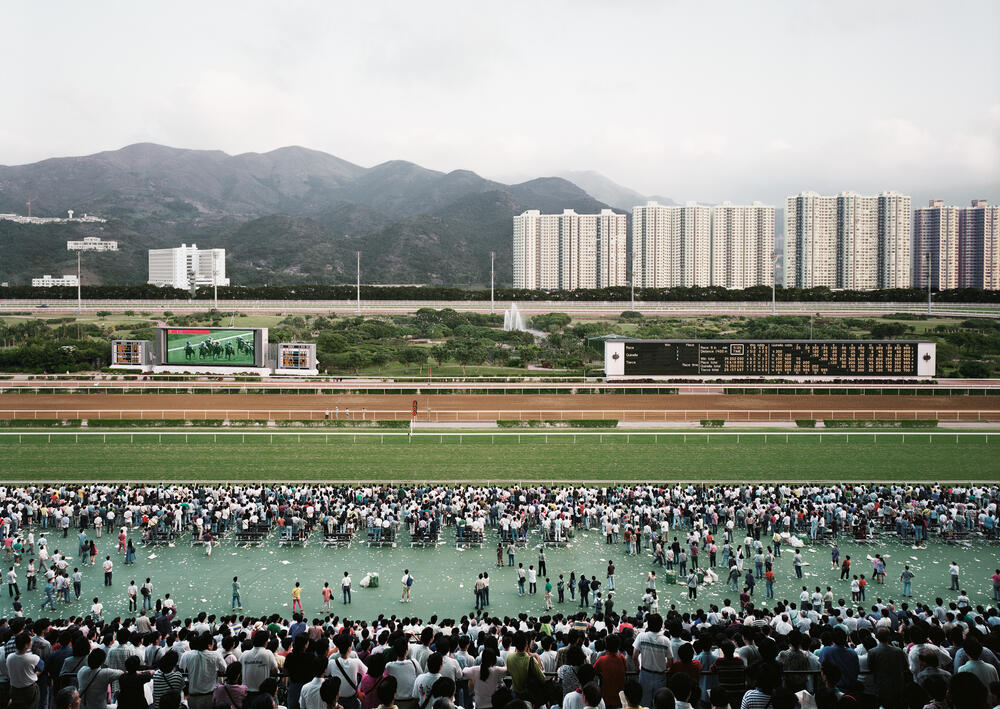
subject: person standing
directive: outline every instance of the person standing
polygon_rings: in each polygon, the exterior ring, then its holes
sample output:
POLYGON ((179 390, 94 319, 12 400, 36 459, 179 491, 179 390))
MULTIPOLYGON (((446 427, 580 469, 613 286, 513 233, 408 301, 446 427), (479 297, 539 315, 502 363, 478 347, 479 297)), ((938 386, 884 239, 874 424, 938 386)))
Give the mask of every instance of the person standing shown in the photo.
POLYGON ((76 600, 79 600, 82 592, 82 572, 79 571, 78 567, 74 567, 73 573, 71 578, 72 582, 74 595, 76 600))
POLYGON ((951 582, 950 590, 960 590, 959 577, 960 570, 958 564, 954 561, 952 561, 949 567, 949 571, 951 582))
POLYGON ((552 585, 550 580, 547 576, 545 579, 544 594, 545 606, 546 610, 552 610, 553 606, 552 601, 552 585))
POLYGON ((793 557, 793 565, 797 579, 803 578, 803 558, 800 550, 796 549, 795 553, 793 557))
POLYGON ((242 610, 242 604, 240 592, 240 585, 238 580, 238 576, 234 576, 232 582, 232 601, 231 610, 242 610))
POLYGON ((14 653, 10 653, 9 648, 6 658, 6 666, 11 688, 10 693, 11 707, 18 709, 38 709, 40 694, 38 684, 38 672, 45 667, 38 655, 30 652, 31 638, 29 632, 21 632, 14 638, 14 653))
POLYGON ((993 600, 1000 603, 1000 569, 995 569, 995 573, 991 577, 992 582, 993 596, 993 600))
POLYGON ((195 635, 190 641, 190 649, 181 656, 178 665, 179 669, 186 673, 188 678, 188 690, 187 697, 189 709, 210 709, 214 706, 213 693, 219 675, 226 673, 226 665, 220 654, 215 648, 215 641, 209 631, 195 635))
POLYGON ((529 594, 534 595, 537 593, 537 573, 533 565, 529 565, 528 574, 529 594))
POLYGON ((47 579, 44 589, 45 599, 40 607, 43 609, 48 605, 51 610, 55 611, 54 594, 54 585, 52 579, 47 579))
POLYGON ((663 620, 658 613, 648 615, 646 630, 636 636, 633 646, 633 656, 639 667, 639 681, 643 692, 642 707, 653 707, 653 698, 657 691, 666 686, 666 672, 672 661, 670 640, 662 634, 663 620))
POLYGON ((912 578, 914 577, 914 573, 910 569, 909 565, 904 565, 904 569, 899 576, 902 583, 902 596, 907 597, 912 597, 912 578))
POLYGON ((129 606, 129 613, 135 613, 138 609, 138 588, 134 580, 131 580, 127 590, 127 594, 129 606))
POLYGON ((351 604, 352 581, 347 571, 345 571, 341 583, 342 587, 343 601, 344 604, 351 604))
POLYGON ((608 590, 611 591, 615 590, 615 566, 612 560, 609 559, 608 563, 606 580, 608 585, 608 590))
POLYGON ((153 586, 151 580, 148 576, 141 588, 141 594, 143 597, 143 610, 151 610, 153 606, 152 600, 153 586))
POLYGON ((525 595, 525 591, 526 573, 523 567, 523 564, 518 563, 517 575, 518 595, 523 596, 525 595))
MULTIPOLYGON (((113 563, 110 558, 110 556, 106 556, 104 563, 103 561, 104 579, 104 586, 112 586, 112 577, 113 563)), ((86 701, 86 697, 84 697, 84 701, 86 701)))
POLYGON ((292 608, 293 614, 297 610, 301 612, 303 609, 301 599, 301 595, 302 591, 300 582, 296 581, 292 591, 292 608))
POLYGON ((412 600, 411 591, 414 580, 408 569, 404 569, 404 573, 401 579, 402 592, 401 593, 401 602, 409 602, 412 600))
POLYGON ((876 633, 878 645, 867 652, 867 663, 879 702, 887 709, 900 709, 904 706, 903 696, 906 674, 909 670, 906 652, 892 644, 892 634, 889 628, 880 628, 876 633))
POLYGON ((547 558, 545 552, 544 547, 539 547, 538 558, 538 574, 543 577, 547 574, 547 565, 546 567, 547 558))
POLYGON ((500 568, 504 567, 503 548, 502 542, 498 542, 496 552, 497 557, 497 561, 496 566, 500 568))
POLYGON ((333 592, 329 585, 329 582, 325 582, 321 594, 324 612, 330 612, 332 601, 332 594, 333 592))
POLYGON ((9 596, 13 598, 19 597, 20 594, 18 584, 18 576, 14 566, 10 566, 7 576, 7 581, 9 596))
POLYGON ((697 596, 698 577, 696 572, 693 568, 687 577, 688 597, 689 600, 696 600, 697 596))

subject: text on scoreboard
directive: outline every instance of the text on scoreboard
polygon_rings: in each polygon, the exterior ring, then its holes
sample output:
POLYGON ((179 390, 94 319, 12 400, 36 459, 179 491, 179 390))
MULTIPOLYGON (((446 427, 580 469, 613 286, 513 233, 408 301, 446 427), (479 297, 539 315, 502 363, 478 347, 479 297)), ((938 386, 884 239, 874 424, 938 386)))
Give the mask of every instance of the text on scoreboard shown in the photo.
POLYGON ((608 375, 639 376, 869 376, 897 377, 933 375, 934 344, 912 341, 758 341, 700 340, 696 341, 628 341, 607 343, 606 367, 608 375))

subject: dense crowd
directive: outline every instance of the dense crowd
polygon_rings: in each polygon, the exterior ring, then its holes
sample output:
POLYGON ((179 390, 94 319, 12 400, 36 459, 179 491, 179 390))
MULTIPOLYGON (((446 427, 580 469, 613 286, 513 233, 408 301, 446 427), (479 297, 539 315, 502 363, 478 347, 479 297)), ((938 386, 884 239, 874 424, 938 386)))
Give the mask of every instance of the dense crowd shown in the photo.
POLYGON ((866 616, 846 618, 831 609, 796 608, 794 603, 736 609, 728 603, 692 613, 587 614, 499 617, 476 613, 454 618, 380 616, 369 621, 339 617, 208 615, 204 612, 184 618, 176 605, 157 602, 157 610, 108 620, 91 615, 54 619, 9 618, 0 622, 0 708, 104 709, 110 701, 122 709, 176 709, 183 702, 191 709, 273 709, 279 705, 294 709, 526 709, 530 706, 569 709, 685 709, 698 707, 773 708, 883 707, 890 709, 986 709, 1000 704, 1000 617, 992 608, 985 618, 972 608, 953 613, 919 604, 876 604, 866 616))
MULTIPOLYGON (((996 608, 973 604, 959 584, 958 565, 949 567, 955 601, 913 602, 908 566, 899 571, 903 602, 865 597, 866 578, 839 556, 836 539, 891 535, 917 545, 930 537, 996 539, 1000 486, 814 486, 449 487, 435 486, 126 486, 0 487, 0 521, 13 613, 1 621, 0 708, 103 709, 109 700, 121 707, 270 709, 278 704, 296 709, 414 709, 562 707, 569 709, 734 707, 749 708, 867 706, 978 709, 999 703, 1000 616, 996 608), (654 569, 634 611, 613 602, 615 564, 608 562, 603 599, 596 576, 548 582, 543 549, 536 566, 516 569, 520 594, 544 584, 547 616, 500 618, 489 615, 489 574, 480 574, 474 585, 476 612, 456 619, 384 617, 363 621, 330 615, 332 589, 323 589, 324 614, 307 622, 306 617, 182 615, 168 592, 160 597, 151 581, 128 587, 129 615, 108 619, 97 596, 89 612, 67 617, 69 601, 80 598, 80 574, 69 551, 49 550, 50 538, 65 546, 72 532, 81 564, 102 565, 109 586, 114 564, 109 554, 100 562, 95 541, 108 529, 126 566, 135 562, 132 532, 146 541, 156 531, 215 536, 264 524, 306 533, 318 526, 327 532, 367 534, 369 539, 406 527, 412 536, 449 526, 478 532, 498 530, 497 566, 513 560, 514 545, 534 530, 557 542, 582 529, 599 530, 608 544, 623 545, 623 554, 644 554, 686 584, 692 601, 703 578, 728 583, 735 596, 690 613, 659 606, 654 569), (832 570, 850 583, 850 601, 816 587, 790 600, 773 598, 773 561, 790 546, 796 574, 801 574, 800 538, 829 543, 832 570), (19 569, 30 589, 44 583, 45 603, 36 615, 20 604, 19 569), (551 611, 554 594, 562 603, 566 591, 581 603, 577 615, 551 611), (758 578, 766 585, 763 603, 752 594, 758 578)), ((871 582, 885 582, 885 560, 872 556, 871 582)), ((233 609, 242 608, 238 579, 233 578, 233 609)), ((411 574, 403 574, 401 600, 409 600, 411 574)), ((344 572, 344 609, 349 607, 351 578, 344 572)), ((1000 569, 992 577, 994 601, 1000 600, 1000 569)), ((292 609, 301 611, 301 587, 295 583, 292 609)))
POLYGON ((920 542, 933 535, 952 536, 978 533, 992 539, 1000 538, 998 519, 999 485, 953 488, 934 485, 770 485, 703 486, 690 484, 669 486, 562 487, 536 486, 332 486, 328 485, 274 486, 113 485, 0 487, 0 511, 6 536, 16 537, 33 525, 46 532, 67 534, 71 527, 113 530, 122 526, 144 531, 198 528, 217 534, 263 523, 355 531, 408 527, 412 534, 422 526, 468 525, 472 528, 497 528, 516 535, 536 528, 558 537, 561 531, 599 528, 605 533, 628 534, 634 545, 651 549, 673 529, 718 535, 721 530, 733 538, 737 530, 746 530, 750 536, 796 534, 816 539, 848 533, 861 538, 876 532, 891 532, 904 540, 920 542))

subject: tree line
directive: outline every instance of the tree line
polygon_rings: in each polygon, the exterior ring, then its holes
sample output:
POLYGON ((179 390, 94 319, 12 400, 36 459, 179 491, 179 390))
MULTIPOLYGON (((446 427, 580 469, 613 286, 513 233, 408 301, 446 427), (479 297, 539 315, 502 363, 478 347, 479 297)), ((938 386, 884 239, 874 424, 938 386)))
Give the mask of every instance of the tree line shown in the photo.
MULTIPOLYGON (((807 289, 776 288, 776 300, 783 302, 882 302, 917 303, 927 301, 927 291, 922 289, 852 290, 831 290, 827 286, 807 289)), ((289 285, 256 287, 228 286, 218 288, 218 297, 223 300, 351 300, 358 296, 354 285, 289 285)), ((739 290, 731 290, 717 287, 635 288, 635 300, 649 302, 684 302, 717 301, 722 302, 767 301, 771 299, 771 289, 765 285, 739 290)), ((490 301, 489 289, 467 289, 432 286, 383 286, 361 285, 361 299, 369 300, 490 301)), ((495 290, 495 300, 526 302, 540 301, 575 302, 629 301, 632 295, 629 287, 564 291, 499 288, 495 290)), ((82 287, 82 297, 88 299, 190 300, 192 295, 186 290, 148 285, 92 285, 82 287)), ((27 286, 0 287, 0 299, 72 300, 77 297, 76 287, 39 288, 27 286)), ((934 301, 944 303, 1000 303, 1000 292, 965 288, 933 292, 934 301)), ((214 297, 213 288, 203 287, 196 290, 194 300, 211 301, 214 297)))

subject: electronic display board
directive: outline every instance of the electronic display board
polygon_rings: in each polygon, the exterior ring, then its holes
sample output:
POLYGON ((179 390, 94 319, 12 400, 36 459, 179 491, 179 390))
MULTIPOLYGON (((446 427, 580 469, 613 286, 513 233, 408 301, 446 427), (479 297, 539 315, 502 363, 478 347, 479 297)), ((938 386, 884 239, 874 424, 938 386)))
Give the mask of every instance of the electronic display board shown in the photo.
POLYGON ((645 377, 866 377, 880 378, 934 376, 935 343, 909 341, 853 341, 849 340, 827 341, 789 340, 785 341, 679 340, 637 340, 633 341, 606 341, 606 376, 645 377))
POLYGON ((112 366, 141 366, 145 364, 145 354, 147 341, 142 341, 114 340, 112 343, 112 366))
POLYGON ((277 368, 283 370, 310 370, 315 368, 315 345, 294 343, 279 343, 278 350, 277 368))
POLYGON ((261 359, 261 329, 213 328, 176 328, 170 327, 162 329, 161 351, 163 364, 174 365, 211 366, 258 366, 261 359))

